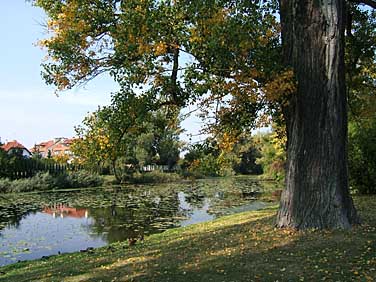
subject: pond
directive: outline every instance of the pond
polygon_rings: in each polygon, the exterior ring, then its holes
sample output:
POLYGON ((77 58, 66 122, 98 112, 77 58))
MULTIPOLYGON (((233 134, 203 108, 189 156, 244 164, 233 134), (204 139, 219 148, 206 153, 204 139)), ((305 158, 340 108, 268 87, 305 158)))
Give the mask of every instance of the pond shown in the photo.
POLYGON ((275 184, 271 182, 261 182, 251 177, 236 177, 220 179, 208 179, 191 182, 153 185, 135 185, 124 187, 115 187, 78 190, 71 190, 37 193, 17 194, 6 194, 0 195, 0 266, 13 263, 22 260, 29 260, 51 255, 82 250, 104 246, 112 242, 128 240, 130 244, 150 234, 162 232, 167 229, 211 220, 220 216, 243 211, 260 209, 270 205, 257 199, 261 193, 275 189, 275 184))

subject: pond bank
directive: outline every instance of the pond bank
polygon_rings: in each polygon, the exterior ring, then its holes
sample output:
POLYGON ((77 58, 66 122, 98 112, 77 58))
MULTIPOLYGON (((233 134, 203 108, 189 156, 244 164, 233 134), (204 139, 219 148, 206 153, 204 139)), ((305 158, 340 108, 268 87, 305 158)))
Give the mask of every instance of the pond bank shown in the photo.
POLYGON ((364 224, 349 231, 323 231, 297 232, 286 230, 274 229, 273 224, 276 208, 242 213, 228 216, 209 222, 171 230, 147 237, 142 241, 130 246, 128 242, 114 243, 107 247, 81 252, 56 256, 36 261, 18 263, 0 268, 0 281, 175 281, 319 281, 325 279, 331 281, 374 281, 376 274, 376 260, 375 256, 376 238, 376 196, 354 198, 364 224))

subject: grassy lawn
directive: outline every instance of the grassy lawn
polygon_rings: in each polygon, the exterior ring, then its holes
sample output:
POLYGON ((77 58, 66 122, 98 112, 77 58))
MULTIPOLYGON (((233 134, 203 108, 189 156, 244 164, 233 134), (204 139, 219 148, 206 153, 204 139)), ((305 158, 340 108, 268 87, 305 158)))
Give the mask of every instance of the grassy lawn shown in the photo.
POLYGON ((276 209, 271 209, 254 212, 247 212, 229 216, 210 222, 167 231, 161 234, 153 235, 133 246, 128 246, 128 243, 119 243, 90 252, 60 255, 36 261, 19 263, 0 268, 0 281, 143 281, 287 281, 376 281, 376 197, 355 197, 356 204, 364 224, 349 231, 315 231, 297 232, 290 230, 275 229, 273 225, 276 209))

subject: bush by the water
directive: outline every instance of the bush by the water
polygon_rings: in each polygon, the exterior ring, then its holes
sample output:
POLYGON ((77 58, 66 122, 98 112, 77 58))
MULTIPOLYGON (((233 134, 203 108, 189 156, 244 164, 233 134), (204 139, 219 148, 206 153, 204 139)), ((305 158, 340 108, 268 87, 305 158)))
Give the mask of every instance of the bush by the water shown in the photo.
POLYGON ((130 177, 129 182, 137 184, 150 183, 164 183, 173 182, 177 181, 181 179, 181 176, 176 173, 166 173, 159 171, 155 171, 143 173, 137 172, 132 174, 131 179, 130 177))
POLYGON ((96 174, 91 173, 86 171, 77 171, 75 172, 69 172, 60 174, 55 176, 48 173, 48 172, 36 174, 34 177, 22 179, 14 180, 4 179, 0 179, 0 192, 7 193, 17 192, 21 192, 40 191, 53 189, 74 188, 79 188, 92 187, 99 186, 103 184, 103 178, 96 174))

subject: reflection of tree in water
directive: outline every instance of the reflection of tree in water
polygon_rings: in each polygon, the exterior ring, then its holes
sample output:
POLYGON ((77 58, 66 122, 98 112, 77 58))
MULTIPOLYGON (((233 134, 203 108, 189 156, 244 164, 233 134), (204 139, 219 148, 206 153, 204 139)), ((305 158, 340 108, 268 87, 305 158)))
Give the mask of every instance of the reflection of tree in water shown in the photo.
POLYGON ((40 210, 40 206, 33 203, 27 199, 23 199, 20 203, 14 200, 14 195, 4 196, 0 195, 0 237, 1 235, 1 231, 6 227, 10 227, 19 228, 21 220, 30 214, 34 214, 40 210))
POLYGON ((115 192, 111 195, 112 199, 111 206, 99 208, 89 208, 89 215, 94 219, 94 223, 89 227, 94 233, 105 237, 108 242, 122 241, 134 238, 138 239, 143 237, 144 235, 161 232, 172 225, 176 225, 176 217, 179 216, 179 199, 176 191, 169 191, 166 193, 154 193, 151 189, 147 191, 142 191, 132 190, 129 194, 125 195, 128 199, 124 200, 124 193, 115 192))
POLYGON ((229 208, 230 208, 247 204, 255 200, 263 189, 263 184, 256 179, 249 178, 238 178, 227 178, 207 180, 200 182, 199 180, 195 185, 193 191, 199 191, 200 195, 204 195, 202 202, 204 203, 205 198, 210 198, 210 206, 208 212, 209 214, 220 215, 229 208))
POLYGON ((191 185, 189 188, 184 191, 185 200, 192 208, 196 208, 199 209, 203 208, 205 204, 205 200, 207 197, 204 192, 203 189, 199 188, 201 187, 196 185, 191 185))
POLYGON ((2 207, 0 205, 0 237, 1 235, 1 230, 2 230, 6 227, 10 227, 19 228, 21 220, 30 214, 34 214, 38 211, 34 209, 32 210, 23 210, 16 206, 12 206, 2 207))
POLYGON ((44 192, 29 194, 22 193, 20 194, 14 194, 0 195, 0 231, 7 227, 19 228, 21 220, 26 217, 37 213, 48 207, 53 207, 57 205, 63 205, 69 207, 74 207, 77 200, 88 197, 88 192, 84 192, 77 190, 78 191, 62 192, 44 192))
POLYGON ((0 196, 0 231, 6 227, 10 227, 19 228, 21 220, 27 216, 35 214, 40 211, 47 207, 52 207, 56 205, 60 205, 73 206, 69 203, 74 199, 81 193, 78 191, 66 193, 64 192, 51 193, 25 194, 15 194, 3 196, 0 196))

